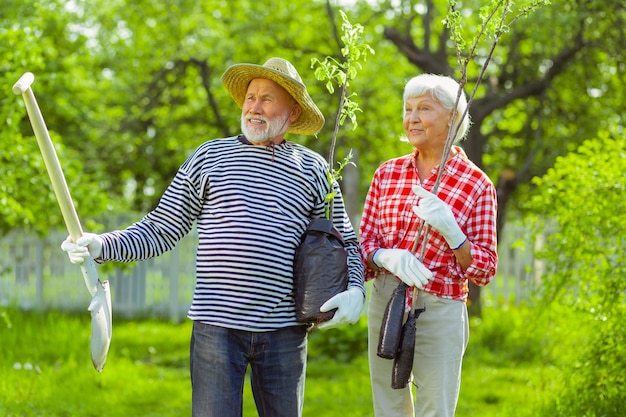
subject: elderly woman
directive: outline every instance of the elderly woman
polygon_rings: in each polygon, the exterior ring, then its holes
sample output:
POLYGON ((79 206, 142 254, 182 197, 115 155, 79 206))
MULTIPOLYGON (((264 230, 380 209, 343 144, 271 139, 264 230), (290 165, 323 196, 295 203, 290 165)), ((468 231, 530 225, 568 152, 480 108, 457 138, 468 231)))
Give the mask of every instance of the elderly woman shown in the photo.
POLYGON ((456 104, 460 85, 449 77, 426 74, 411 78, 405 86, 403 125, 407 141, 415 148, 410 154, 386 161, 376 171, 366 198, 360 229, 361 254, 366 264, 367 279, 373 282, 368 312, 369 362, 375 412, 375 417, 454 416, 459 394, 462 360, 469 337, 468 318, 466 305, 469 280, 480 286, 488 284, 495 274, 497 261, 495 224, 497 204, 495 188, 487 175, 469 160, 457 143, 465 136, 469 126, 469 118, 465 113, 467 101, 463 93, 456 104), (425 311, 418 318, 411 383, 406 388, 392 389, 393 360, 378 357, 377 350, 383 316, 393 290, 399 285, 399 279, 407 283, 407 311, 412 302, 425 311), (457 135, 445 161, 446 142, 450 128, 457 135), (438 187, 434 190, 442 161, 443 165, 438 187))

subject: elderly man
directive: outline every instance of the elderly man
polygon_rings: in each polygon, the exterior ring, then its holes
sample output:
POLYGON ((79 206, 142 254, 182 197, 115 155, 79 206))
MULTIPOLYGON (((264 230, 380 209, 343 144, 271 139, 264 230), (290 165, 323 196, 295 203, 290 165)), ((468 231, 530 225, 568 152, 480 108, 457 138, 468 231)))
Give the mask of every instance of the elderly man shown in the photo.
MULTIPOLYGON (((211 140, 198 147, 180 168, 155 209, 126 229, 97 235, 87 233, 74 244, 69 238, 62 245, 73 263, 81 263, 90 255, 98 262, 111 261, 129 262, 157 256, 174 247, 196 222, 199 235, 196 265, 196 286, 188 316, 193 322, 190 352, 193 416, 229 417, 242 416, 242 392, 247 369, 250 364, 252 390, 260 417, 293 417, 302 415, 306 361, 307 326, 296 321, 293 288, 293 264, 295 251, 310 219, 324 217, 324 198, 329 191, 327 162, 317 153, 284 139, 285 133, 315 134, 323 127, 324 117, 311 98, 294 66, 282 58, 271 58, 264 65, 240 64, 228 68, 221 80, 241 110, 241 135, 211 140)), ((364 302, 363 270, 356 236, 346 212, 339 187, 335 184, 333 224, 343 234, 348 254, 348 289, 332 298, 326 305, 337 309, 334 318, 323 325, 330 327, 357 321, 364 302)))

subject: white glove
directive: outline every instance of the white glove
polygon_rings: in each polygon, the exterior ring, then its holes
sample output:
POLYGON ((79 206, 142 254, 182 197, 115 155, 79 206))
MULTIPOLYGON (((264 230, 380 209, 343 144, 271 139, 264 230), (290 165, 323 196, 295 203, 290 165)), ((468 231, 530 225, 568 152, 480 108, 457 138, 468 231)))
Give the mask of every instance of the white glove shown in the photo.
POLYGON ((331 320, 322 323, 318 325, 318 329, 327 329, 347 324, 353 324, 359 320, 365 299, 363 293, 359 288, 352 287, 334 296, 324 303, 320 308, 320 312, 326 312, 336 308, 338 308, 331 320))
POLYGON ((413 192, 420 198, 418 205, 413 207, 413 211, 428 224, 439 232, 444 238, 450 247, 454 250, 458 249, 467 239, 458 224, 449 206, 435 195, 416 185, 412 187, 413 192))
POLYGON ((84 233, 75 244, 69 236, 61 245, 61 249, 67 252, 71 262, 77 264, 83 263, 87 259, 91 257, 95 259, 101 256, 103 243, 102 238, 96 234, 90 233, 84 233))
POLYGON ((421 263, 413 253, 405 249, 378 249, 374 254, 372 261, 378 266, 386 269, 398 277, 409 286, 414 286, 421 290, 433 277, 433 273, 421 263))

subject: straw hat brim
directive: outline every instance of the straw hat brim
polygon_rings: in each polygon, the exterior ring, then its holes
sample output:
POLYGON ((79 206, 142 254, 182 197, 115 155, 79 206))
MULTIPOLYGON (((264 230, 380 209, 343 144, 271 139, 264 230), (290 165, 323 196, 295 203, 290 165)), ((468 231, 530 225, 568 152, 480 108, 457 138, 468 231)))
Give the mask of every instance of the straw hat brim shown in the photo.
POLYGON ((259 78, 269 79, 277 83, 287 91, 298 103, 302 107, 302 112, 298 118, 289 127, 288 132, 299 134, 316 134, 323 126, 325 121, 324 117, 307 92, 305 85, 279 71, 259 65, 253 64, 235 64, 226 70, 222 77, 222 81, 233 99, 241 109, 242 107, 249 83, 254 79, 259 78))

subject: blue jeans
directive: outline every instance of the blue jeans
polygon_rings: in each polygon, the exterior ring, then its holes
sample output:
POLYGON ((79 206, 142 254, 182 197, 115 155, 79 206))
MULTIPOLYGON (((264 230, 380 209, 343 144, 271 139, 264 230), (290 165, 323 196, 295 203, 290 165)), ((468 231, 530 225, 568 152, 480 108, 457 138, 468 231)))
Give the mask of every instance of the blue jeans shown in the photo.
POLYGON ((251 380, 252 390, 259 417, 296 417, 302 415, 307 351, 307 334, 305 326, 295 326, 268 332, 252 332, 225 328, 194 322, 190 348, 190 371, 192 387, 192 417, 242 417, 243 388, 248 364, 251 368, 251 380))

